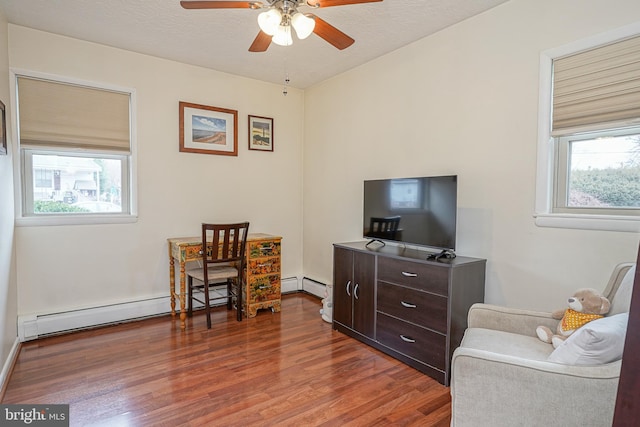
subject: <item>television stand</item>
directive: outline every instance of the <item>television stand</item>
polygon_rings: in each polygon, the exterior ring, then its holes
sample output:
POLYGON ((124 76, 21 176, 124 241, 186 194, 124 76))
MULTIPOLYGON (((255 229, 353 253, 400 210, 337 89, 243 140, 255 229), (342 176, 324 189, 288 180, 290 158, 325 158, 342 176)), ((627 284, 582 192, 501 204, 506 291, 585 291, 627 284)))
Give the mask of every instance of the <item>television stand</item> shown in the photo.
POLYGON ((425 259, 427 252, 411 248, 403 248, 393 245, 365 247, 366 241, 334 244, 333 270, 333 328, 377 349, 434 378, 445 386, 449 385, 451 358, 455 349, 459 346, 467 326, 468 311, 472 304, 484 301, 486 260, 461 256, 452 259, 436 261, 425 259))
POLYGON ((445 249, 446 250, 443 250, 439 253, 433 253, 427 256, 427 260, 434 260, 438 261, 442 258, 447 259, 452 259, 456 257, 456 255, 454 251, 445 249))

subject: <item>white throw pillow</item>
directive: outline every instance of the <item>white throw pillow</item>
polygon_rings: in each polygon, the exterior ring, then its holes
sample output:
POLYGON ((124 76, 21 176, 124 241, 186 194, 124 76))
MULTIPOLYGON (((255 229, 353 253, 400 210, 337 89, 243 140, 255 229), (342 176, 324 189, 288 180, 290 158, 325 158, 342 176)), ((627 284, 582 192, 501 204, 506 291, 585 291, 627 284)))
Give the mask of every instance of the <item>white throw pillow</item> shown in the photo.
POLYGON ((622 313, 592 321, 583 326, 555 349, 547 359, 552 362, 571 365, 597 365, 612 362, 622 358, 628 320, 628 313, 622 313))

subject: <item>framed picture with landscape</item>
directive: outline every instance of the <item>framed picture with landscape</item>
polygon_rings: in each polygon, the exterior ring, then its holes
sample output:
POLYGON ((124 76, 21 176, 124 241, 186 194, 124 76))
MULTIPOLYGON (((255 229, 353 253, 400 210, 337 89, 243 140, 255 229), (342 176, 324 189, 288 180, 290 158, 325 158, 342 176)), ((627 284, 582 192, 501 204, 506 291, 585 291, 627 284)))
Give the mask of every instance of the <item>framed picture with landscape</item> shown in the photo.
POLYGON ((273 119, 271 118, 249 115, 249 150, 270 151, 274 151, 273 119))
POLYGON ((185 152, 237 156, 238 149, 237 138, 237 111, 228 109, 184 102, 179 102, 179 152, 185 152))

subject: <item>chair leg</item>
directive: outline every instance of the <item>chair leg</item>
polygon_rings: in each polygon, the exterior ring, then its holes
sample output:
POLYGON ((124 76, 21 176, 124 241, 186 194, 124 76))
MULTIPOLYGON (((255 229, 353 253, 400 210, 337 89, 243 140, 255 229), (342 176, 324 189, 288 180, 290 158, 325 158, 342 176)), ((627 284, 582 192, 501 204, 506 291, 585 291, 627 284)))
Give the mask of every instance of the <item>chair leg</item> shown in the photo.
POLYGON ((227 301, 227 310, 231 310, 232 308, 232 279, 227 279, 227 284, 226 282, 227 287, 226 291, 227 301))
POLYGON ((203 288, 205 292, 205 310, 207 322, 207 329, 211 329, 210 301, 209 298, 209 285, 205 284, 204 288, 203 288))
POLYGON ((236 296, 237 312, 237 320, 238 322, 242 321, 242 317, 243 301, 242 302, 243 294, 242 283, 243 283, 241 275, 240 277, 238 277, 236 282, 237 286, 236 292, 237 298, 236 296))
POLYGON ((188 317, 192 317, 192 305, 193 305, 192 301, 193 293, 192 284, 193 278, 190 276, 188 276, 188 284, 187 282, 188 288, 187 311, 187 315, 188 317))

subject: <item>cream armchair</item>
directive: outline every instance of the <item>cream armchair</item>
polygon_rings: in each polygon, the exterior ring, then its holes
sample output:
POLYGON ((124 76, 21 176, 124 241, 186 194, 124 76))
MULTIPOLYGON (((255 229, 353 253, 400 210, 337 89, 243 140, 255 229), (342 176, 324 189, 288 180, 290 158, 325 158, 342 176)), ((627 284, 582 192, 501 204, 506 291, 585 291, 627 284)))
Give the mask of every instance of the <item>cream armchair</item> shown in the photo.
MULTIPOLYGON (((552 346, 539 340, 535 332, 537 325, 547 325, 554 331, 558 321, 552 318, 550 313, 512 309, 485 304, 476 304, 469 309, 468 326, 461 344, 453 354, 451 386, 452 404, 452 427, 545 426, 610 426, 612 422, 621 364, 621 360, 592 366, 554 363, 546 360, 554 350, 552 346)), ((603 293, 612 303, 608 316, 624 313, 628 313, 635 269, 633 262, 617 265, 603 293)))

